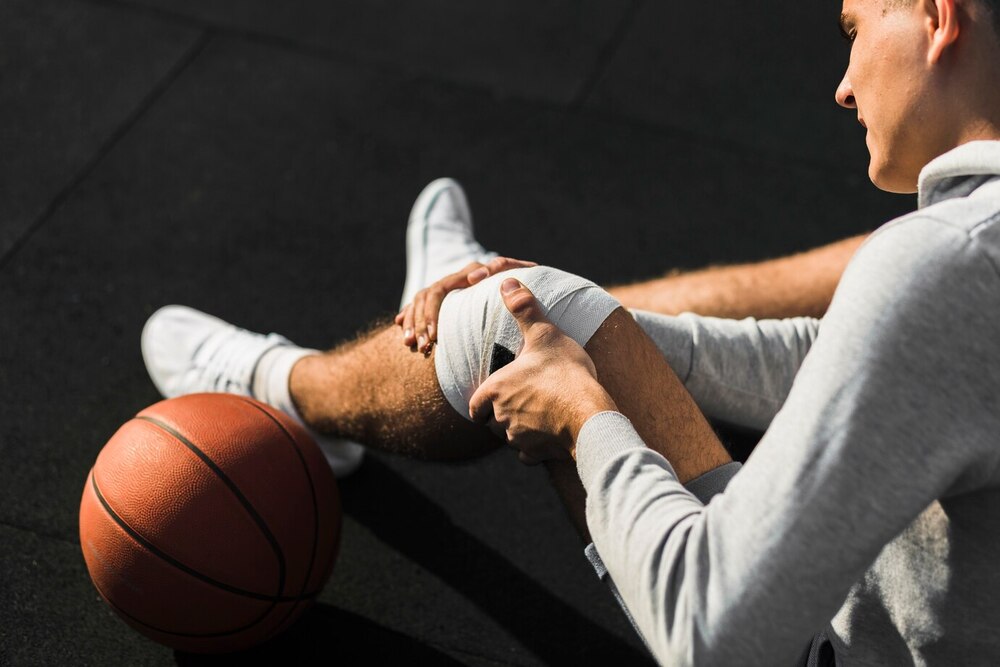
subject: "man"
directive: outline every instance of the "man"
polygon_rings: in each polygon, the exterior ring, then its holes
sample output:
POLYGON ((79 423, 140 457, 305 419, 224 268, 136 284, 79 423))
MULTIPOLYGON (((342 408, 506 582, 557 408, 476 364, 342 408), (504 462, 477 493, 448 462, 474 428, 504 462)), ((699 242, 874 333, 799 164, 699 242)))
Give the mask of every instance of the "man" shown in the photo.
POLYGON ((900 192, 919 190, 920 210, 879 229, 854 256, 823 319, 741 321, 624 312, 607 293, 585 281, 539 266, 499 273, 443 299, 438 316, 417 305, 403 312, 402 325, 423 323, 425 359, 398 346, 398 331, 382 330, 352 345, 321 356, 179 311, 154 316, 143 335, 147 364, 164 394, 215 386, 253 392, 323 431, 420 455, 461 456, 493 446, 484 429, 457 417, 462 411, 504 435, 526 462, 574 459, 587 494, 587 525, 614 583, 653 654, 666 664, 800 664, 811 636, 825 628, 839 664, 996 664, 1000 659, 995 558, 1000 542, 1000 405, 1000 98, 1000 14, 992 0, 845 0, 841 26, 854 44, 849 69, 836 95, 841 105, 858 111, 871 153, 870 177, 880 188, 900 192), (738 475, 703 414, 767 429, 759 447, 738 475))

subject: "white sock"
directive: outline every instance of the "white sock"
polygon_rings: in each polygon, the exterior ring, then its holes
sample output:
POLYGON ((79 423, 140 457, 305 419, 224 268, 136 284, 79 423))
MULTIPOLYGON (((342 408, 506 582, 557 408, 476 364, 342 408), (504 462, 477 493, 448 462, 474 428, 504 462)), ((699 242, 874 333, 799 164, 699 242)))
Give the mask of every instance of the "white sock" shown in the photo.
POLYGON ((447 296, 440 311, 438 343, 435 354, 435 367, 439 384, 446 398, 456 411, 468 419, 468 402, 474 392, 489 375, 513 360, 520 351, 523 341, 518 325, 505 306, 499 290, 501 283, 508 278, 514 277, 533 292, 548 319, 583 347, 609 315, 620 306, 616 299, 592 282, 571 274, 547 267, 532 267, 503 272, 487 279, 471 288, 453 292, 447 296))
POLYGON ((303 348, 292 345, 281 345, 265 352, 257 363, 252 384, 252 391, 255 398, 276 408, 295 418, 301 424, 305 424, 292 399, 289 384, 291 369, 301 358, 320 353, 315 350, 303 348))
POLYGON ((318 350, 303 348, 292 345, 282 345, 267 351, 259 360, 255 369, 252 390, 255 398, 280 410, 300 423, 313 437, 327 461, 335 477, 341 478, 352 473, 361 463, 364 451, 362 446, 353 442, 321 434, 315 431, 304 421, 291 396, 289 381, 293 366, 304 357, 321 354, 318 350))

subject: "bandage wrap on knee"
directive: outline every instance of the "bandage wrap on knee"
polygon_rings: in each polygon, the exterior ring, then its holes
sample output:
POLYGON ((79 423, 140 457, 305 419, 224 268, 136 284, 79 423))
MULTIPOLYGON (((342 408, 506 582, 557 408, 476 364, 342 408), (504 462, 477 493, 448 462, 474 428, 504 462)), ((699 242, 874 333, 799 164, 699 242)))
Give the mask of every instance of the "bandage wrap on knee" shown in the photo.
POLYGON ((620 305, 615 299, 595 284, 577 276, 547 267, 532 267, 503 272, 487 279, 473 287, 451 293, 443 302, 439 316, 439 333, 435 361, 438 382, 445 396, 454 409, 468 419, 468 402, 474 392, 489 375, 513 360, 524 344, 516 322, 507 310, 500 293, 500 285, 505 279, 513 277, 530 289, 540 303, 547 317, 561 330, 583 347, 604 321, 620 305))

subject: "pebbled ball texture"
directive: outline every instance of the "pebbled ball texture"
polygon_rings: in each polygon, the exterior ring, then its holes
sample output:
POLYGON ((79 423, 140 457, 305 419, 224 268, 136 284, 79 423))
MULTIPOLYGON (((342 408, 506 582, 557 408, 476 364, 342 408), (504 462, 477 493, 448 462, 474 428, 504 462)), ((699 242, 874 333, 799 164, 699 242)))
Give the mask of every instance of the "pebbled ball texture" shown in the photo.
POLYGON ((122 426, 103 448, 85 483, 80 512, 80 540, 86 564, 96 589, 126 623, 157 642, 185 651, 216 653, 244 649, 268 639, 286 629, 313 602, 330 575, 339 545, 341 510, 334 478, 319 448, 302 427, 286 415, 253 399, 227 394, 193 394, 156 403, 122 426))

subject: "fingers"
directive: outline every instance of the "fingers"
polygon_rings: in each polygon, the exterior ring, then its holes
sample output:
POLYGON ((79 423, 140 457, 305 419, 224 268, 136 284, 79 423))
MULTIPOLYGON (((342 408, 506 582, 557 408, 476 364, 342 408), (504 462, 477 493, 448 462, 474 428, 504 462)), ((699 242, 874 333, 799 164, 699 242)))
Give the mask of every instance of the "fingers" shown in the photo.
POLYGON ((394 319, 395 324, 403 328, 403 344, 427 354, 437 339, 438 319, 442 302, 451 291, 464 288, 470 285, 467 278, 468 274, 484 265, 478 262, 472 262, 462 269, 439 280, 415 294, 412 302, 406 305, 394 319))
POLYGON ((494 418, 492 383, 487 379, 473 394, 469 401, 469 414, 472 421, 482 424, 487 422, 494 418))
POLYGON ((424 315, 426 323, 426 333, 429 345, 437 341, 437 324, 441 305, 448 292, 440 290, 430 293, 425 301, 424 308, 424 315))
POLYGON ((402 313, 403 342, 405 346, 412 347, 415 345, 416 339, 414 335, 414 308, 413 303, 406 305, 402 313))
POLYGON ((422 311, 424 326, 422 330, 418 323, 416 333, 418 337, 423 333, 426 337, 427 352, 437 340, 438 322, 441 306, 445 298, 453 291, 468 287, 467 270, 480 265, 477 263, 472 263, 462 270, 446 277, 424 290, 424 297, 422 311))
POLYGON ((535 262, 520 260, 504 257, 497 257, 486 264, 471 262, 462 269, 441 279, 416 293, 412 303, 406 305, 394 319, 395 324, 403 328, 403 344, 426 354, 437 340, 438 322, 441 306, 446 296, 452 291, 471 286, 494 274, 516 268, 523 268, 537 266, 535 262))
POLYGON ((501 292, 505 305, 516 321, 525 340, 526 345, 532 340, 538 337, 541 330, 552 326, 542 310, 541 306, 530 290, 515 279, 507 278, 501 285, 501 292))
MULTIPOLYGON (((414 301, 414 336, 416 348, 421 352, 428 353, 437 339, 437 321, 441 304, 448 293, 458 288, 448 281, 454 277, 450 276, 423 290, 416 295, 414 301)), ((461 280, 464 284, 464 275, 461 280)))
POLYGON ((568 451, 554 443, 547 435, 541 440, 538 433, 519 424, 516 415, 508 414, 503 407, 505 383, 501 377, 505 371, 501 370, 481 385, 473 394, 469 402, 469 413, 472 421, 485 426, 495 435, 506 441, 508 445, 518 451, 518 457, 521 463, 531 466, 537 465, 547 460, 569 458, 568 451))
POLYGON ((417 351, 425 353, 429 350, 429 342, 427 337, 426 328, 427 324, 424 309, 425 304, 427 297, 428 290, 422 290, 415 296, 413 305, 414 309, 414 319, 413 334, 415 338, 415 343, 417 351))
POLYGON ((469 285, 474 285, 488 277, 497 273, 517 268, 525 268, 537 266, 537 263, 533 262, 505 257, 497 257, 473 270, 466 277, 469 285))
POLYGON ((413 302, 407 305, 395 318, 395 323, 403 328, 403 344, 424 353, 429 352, 436 338, 436 320, 441 301, 444 297, 438 298, 428 289, 416 292, 413 302), (432 308, 434 320, 429 320, 427 315, 429 303, 433 303, 437 299, 436 305, 432 308))
POLYGON ((478 271, 486 266, 482 262, 474 261, 465 266, 464 268, 457 272, 467 279, 468 276, 474 273, 478 273, 478 271))

